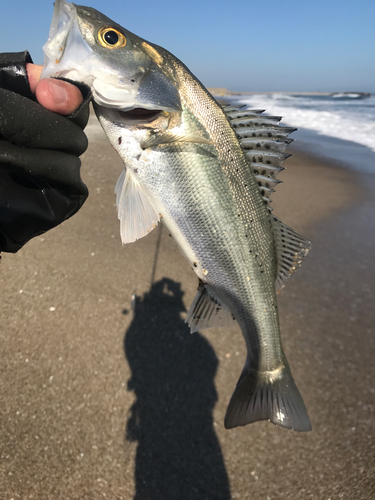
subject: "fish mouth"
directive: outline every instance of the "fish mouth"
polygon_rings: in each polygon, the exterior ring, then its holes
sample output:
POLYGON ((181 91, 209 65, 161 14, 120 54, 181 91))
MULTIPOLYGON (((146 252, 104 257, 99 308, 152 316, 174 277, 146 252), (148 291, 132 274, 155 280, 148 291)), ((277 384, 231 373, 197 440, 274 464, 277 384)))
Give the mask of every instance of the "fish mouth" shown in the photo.
MULTIPOLYGON (((49 34, 47 41, 43 47, 44 55, 44 65, 41 78, 58 77, 65 77, 73 80, 82 81, 75 69, 79 65, 79 61, 88 57, 91 53, 91 49, 83 39, 80 32, 77 19, 77 10, 75 5, 64 0, 55 0, 53 14, 49 34), (75 54, 73 60, 71 54, 75 54), (69 57, 64 57, 66 53, 69 57)), ((83 81, 91 86, 91 80, 83 81)))
POLYGON ((45 67, 50 64, 54 65, 59 64, 64 54, 67 42, 74 20, 76 17, 76 9, 74 4, 69 3, 64 0, 55 0, 53 14, 48 39, 43 48, 45 55, 44 65, 45 67))

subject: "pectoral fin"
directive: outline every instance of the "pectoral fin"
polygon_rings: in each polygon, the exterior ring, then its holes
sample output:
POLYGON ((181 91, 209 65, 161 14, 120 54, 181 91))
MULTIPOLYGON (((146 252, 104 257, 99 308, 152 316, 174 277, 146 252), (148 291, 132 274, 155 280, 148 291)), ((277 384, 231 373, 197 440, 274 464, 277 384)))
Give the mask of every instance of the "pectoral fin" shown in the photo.
POLYGON ((165 144, 182 143, 194 143, 207 144, 211 145, 214 143, 212 141, 201 136, 198 136, 181 133, 181 134, 169 132, 153 132, 145 139, 141 143, 142 150, 147 148, 165 144))
POLYGON ((157 225, 160 219, 160 215, 153 206, 144 188, 141 184, 129 170, 125 169, 121 174, 116 184, 115 190, 116 196, 116 204, 118 208, 118 217, 120 220, 120 232, 123 245, 124 244, 136 241, 151 232, 157 225))

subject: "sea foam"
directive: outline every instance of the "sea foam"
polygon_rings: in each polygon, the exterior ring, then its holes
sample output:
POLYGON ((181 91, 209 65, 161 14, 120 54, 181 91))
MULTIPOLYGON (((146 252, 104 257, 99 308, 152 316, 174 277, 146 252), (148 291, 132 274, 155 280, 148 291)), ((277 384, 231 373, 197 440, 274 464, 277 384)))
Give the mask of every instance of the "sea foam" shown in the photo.
POLYGON ((271 94, 263 94, 243 95, 230 98, 231 102, 246 104, 249 108, 266 109, 265 114, 283 117, 282 125, 308 129, 315 131, 319 134, 357 143, 367 147, 375 152, 375 95, 366 95, 355 93, 339 93, 328 95, 315 95, 293 94, 275 93, 271 94))

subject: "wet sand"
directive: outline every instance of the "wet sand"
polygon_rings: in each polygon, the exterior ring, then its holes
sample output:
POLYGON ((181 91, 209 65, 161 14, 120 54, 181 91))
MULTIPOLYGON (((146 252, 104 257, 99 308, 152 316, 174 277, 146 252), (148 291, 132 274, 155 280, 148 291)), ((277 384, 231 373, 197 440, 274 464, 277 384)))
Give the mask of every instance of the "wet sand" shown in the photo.
POLYGON ((312 419, 313 432, 300 434, 263 422, 228 431, 223 426, 224 413, 244 363, 245 349, 239 329, 209 329, 191 336, 183 320, 197 288, 197 279, 165 230, 155 229, 147 238, 121 248, 113 189, 123 164, 93 124, 87 128, 92 142, 84 156, 82 174, 90 190, 90 197, 79 213, 59 227, 30 242, 16 255, 4 254, 0 267, 1 306, 0 403, 0 500, 46 499, 227 500, 231 499, 270 500, 331 499, 370 500, 375 498, 374 351, 374 322, 375 179, 370 174, 363 178, 330 162, 299 152, 287 161, 273 204, 276 215, 313 241, 313 249, 299 270, 278 297, 283 342, 293 373, 312 419))

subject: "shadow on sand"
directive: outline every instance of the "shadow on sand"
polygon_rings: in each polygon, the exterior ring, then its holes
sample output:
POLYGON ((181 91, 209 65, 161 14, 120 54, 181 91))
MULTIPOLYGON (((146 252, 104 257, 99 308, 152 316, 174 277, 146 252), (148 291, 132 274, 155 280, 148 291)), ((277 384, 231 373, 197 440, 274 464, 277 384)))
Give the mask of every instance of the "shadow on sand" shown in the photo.
POLYGON ((135 392, 136 397, 127 425, 126 439, 138 442, 135 473, 136 489, 134 500, 227 500, 231 499, 229 483, 219 443, 213 425, 212 413, 217 397, 214 381, 218 360, 209 342, 198 333, 192 335, 179 314, 185 310, 182 300, 183 294, 179 283, 165 278, 154 284, 149 292, 141 299, 137 297, 134 306, 134 317, 124 339, 124 349, 133 374, 127 387, 135 392))

